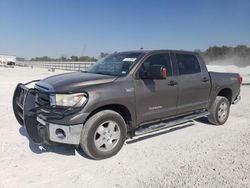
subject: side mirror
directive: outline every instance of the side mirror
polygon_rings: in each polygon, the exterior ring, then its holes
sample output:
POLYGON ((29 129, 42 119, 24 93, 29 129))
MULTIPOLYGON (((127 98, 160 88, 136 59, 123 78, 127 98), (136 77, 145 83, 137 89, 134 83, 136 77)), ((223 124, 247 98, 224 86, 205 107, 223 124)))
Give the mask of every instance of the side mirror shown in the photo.
POLYGON ((165 66, 159 65, 154 65, 150 67, 147 73, 147 77, 146 75, 144 79, 166 79, 167 75, 167 70, 165 66))

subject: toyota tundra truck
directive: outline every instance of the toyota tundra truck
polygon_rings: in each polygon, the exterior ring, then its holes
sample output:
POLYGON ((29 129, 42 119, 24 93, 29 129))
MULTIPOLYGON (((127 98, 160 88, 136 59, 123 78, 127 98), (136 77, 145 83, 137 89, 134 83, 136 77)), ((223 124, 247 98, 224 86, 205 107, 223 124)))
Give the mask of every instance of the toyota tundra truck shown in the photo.
POLYGON ((188 121, 203 117, 207 117, 210 123, 216 125, 222 125, 228 120, 231 104, 237 103, 240 99, 240 88, 243 79, 238 73, 224 73, 208 72, 204 61, 200 55, 194 52, 167 50, 156 50, 146 51, 142 50, 114 53, 98 61, 85 71, 61 74, 40 80, 36 80, 23 84, 18 84, 14 92, 13 101, 13 108, 16 119, 27 131, 30 138, 34 143, 43 144, 50 144, 61 143, 79 146, 90 157, 94 159, 102 159, 110 157, 118 153, 126 140, 174 126, 188 121))

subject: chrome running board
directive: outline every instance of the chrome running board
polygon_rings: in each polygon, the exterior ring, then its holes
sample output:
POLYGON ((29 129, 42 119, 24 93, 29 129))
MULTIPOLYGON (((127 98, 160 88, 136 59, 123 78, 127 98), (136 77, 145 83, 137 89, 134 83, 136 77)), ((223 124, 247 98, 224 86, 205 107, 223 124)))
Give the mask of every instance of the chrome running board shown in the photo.
POLYGON ((205 117, 209 115, 209 112, 205 111, 201 111, 203 112, 196 113, 186 116, 176 119, 171 121, 171 120, 167 122, 163 122, 156 124, 151 125, 145 128, 141 127, 135 130, 134 135, 137 136, 143 135, 149 133, 150 133, 161 130, 167 128, 172 127, 179 124, 187 122, 191 120, 197 119, 203 117, 205 117))

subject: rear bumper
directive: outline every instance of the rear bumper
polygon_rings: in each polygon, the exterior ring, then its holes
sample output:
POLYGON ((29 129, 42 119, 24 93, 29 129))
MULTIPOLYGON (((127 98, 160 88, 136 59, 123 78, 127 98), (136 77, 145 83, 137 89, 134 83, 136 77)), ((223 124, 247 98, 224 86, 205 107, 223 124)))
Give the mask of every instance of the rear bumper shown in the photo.
POLYGON ((60 143, 71 144, 78 145, 80 142, 80 138, 83 125, 84 124, 70 125, 64 125, 51 123, 47 122, 41 118, 39 117, 37 117, 37 121, 38 123, 39 121, 40 125, 39 135, 49 141, 60 143))

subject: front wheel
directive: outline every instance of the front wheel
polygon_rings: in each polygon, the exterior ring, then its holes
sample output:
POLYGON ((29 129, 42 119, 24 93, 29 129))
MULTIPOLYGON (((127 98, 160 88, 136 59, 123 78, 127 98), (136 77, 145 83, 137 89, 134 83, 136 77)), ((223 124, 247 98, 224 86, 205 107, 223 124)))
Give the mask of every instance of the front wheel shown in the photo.
POLYGON ((102 159, 110 157, 118 153, 122 147, 125 141, 127 133, 127 127, 125 122, 121 115, 114 111, 110 110, 105 110, 97 113, 88 119, 83 128, 81 135, 80 145, 84 152, 90 157, 94 159, 102 159))
POLYGON ((223 125, 227 120, 229 115, 230 109, 230 103, 228 99, 224 97, 220 96, 217 96, 213 104, 209 110, 210 114, 208 117, 209 122, 215 125, 223 125))

